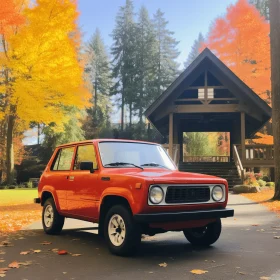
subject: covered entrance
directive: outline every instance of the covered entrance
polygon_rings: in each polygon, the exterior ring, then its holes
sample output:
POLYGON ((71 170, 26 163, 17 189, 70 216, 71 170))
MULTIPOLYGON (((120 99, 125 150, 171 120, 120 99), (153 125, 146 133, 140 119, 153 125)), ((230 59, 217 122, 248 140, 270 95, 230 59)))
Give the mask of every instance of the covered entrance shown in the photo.
MULTIPOLYGON (((168 137, 168 143, 167 147, 170 155, 182 167, 184 162, 196 162, 200 159, 195 160, 184 156, 184 132, 227 132, 229 136, 230 148, 228 159, 225 161, 235 165, 241 178, 244 167, 249 166, 273 166, 273 147, 269 146, 258 147, 257 145, 251 146, 245 146, 245 139, 251 138, 271 117, 271 108, 208 49, 206 48, 196 59, 159 97, 145 112, 146 116, 149 120, 160 133, 168 137)), ((224 162, 213 157, 212 162, 224 162)), ((206 161, 201 158, 200 161, 206 161)))

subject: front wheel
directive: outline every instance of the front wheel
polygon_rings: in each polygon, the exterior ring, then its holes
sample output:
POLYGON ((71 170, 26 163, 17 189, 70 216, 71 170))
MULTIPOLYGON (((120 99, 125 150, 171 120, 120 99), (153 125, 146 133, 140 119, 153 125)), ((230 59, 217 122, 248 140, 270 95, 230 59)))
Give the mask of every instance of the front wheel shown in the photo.
POLYGON ((208 246, 214 243, 219 239, 221 232, 222 228, 221 219, 218 219, 213 223, 206 225, 208 226, 197 228, 187 229, 183 231, 184 234, 187 240, 192 244, 196 246, 208 246))
POLYGON ((59 234, 61 231, 63 227, 65 218, 59 214, 56 208, 53 198, 48 198, 45 202, 43 207, 42 218, 42 222, 45 233, 52 235, 59 234))
POLYGON ((132 254, 136 250, 139 245, 141 241, 141 233, 139 225, 134 221, 131 212, 125 206, 121 205, 117 205, 110 208, 108 212, 105 219, 104 226, 104 232, 107 243, 109 248, 112 253, 117 255, 126 256, 132 254))

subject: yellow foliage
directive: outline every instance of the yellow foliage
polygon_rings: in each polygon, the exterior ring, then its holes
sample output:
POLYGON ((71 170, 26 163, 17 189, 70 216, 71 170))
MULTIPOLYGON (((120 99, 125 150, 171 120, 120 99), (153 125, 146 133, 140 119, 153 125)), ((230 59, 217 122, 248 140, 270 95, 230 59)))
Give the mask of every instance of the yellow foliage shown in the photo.
POLYGON ((79 63, 78 55, 79 41, 79 37, 76 22, 78 16, 76 4, 73 0, 37 0, 36 5, 25 9, 23 13, 26 18, 26 23, 15 33, 8 37, 8 44, 7 57, 0 56, 0 64, 5 65, 9 70, 9 75, 13 81, 7 85, 5 91, 8 95, 9 105, 15 105, 16 110, 15 115, 20 119, 27 122, 34 121, 41 123, 47 123, 54 122, 58 125, 68 120, 67 116, 64 111, 65 107, 74 106, 80 109, 88 105, 90 95, 84 84, 83 75, 83 69, 79 63))

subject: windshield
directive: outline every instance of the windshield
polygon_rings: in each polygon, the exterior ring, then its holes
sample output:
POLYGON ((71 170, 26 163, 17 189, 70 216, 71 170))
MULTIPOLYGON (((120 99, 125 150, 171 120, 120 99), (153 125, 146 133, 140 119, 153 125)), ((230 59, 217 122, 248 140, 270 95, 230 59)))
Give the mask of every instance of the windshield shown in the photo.
POLYGON ((108 167, 116 166, 121 167, 127 167, 130 165, 120 164, 113 164, 116 163, 127 163, 139 166, 143 166, 145 168, 166 168, 172 170, 176 170, 176 168, 164 149, 158 145, 141 143, 121 142, 100 142, 99 147, 101 158, 103 166, 108 167))

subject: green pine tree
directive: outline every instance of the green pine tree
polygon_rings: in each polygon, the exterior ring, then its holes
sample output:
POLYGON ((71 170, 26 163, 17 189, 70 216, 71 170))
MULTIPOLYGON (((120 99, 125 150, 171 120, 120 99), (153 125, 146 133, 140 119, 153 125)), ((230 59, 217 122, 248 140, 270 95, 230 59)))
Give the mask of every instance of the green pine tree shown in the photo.
POLYGON ((87 138, 95 138, 99 137, 100 131, 110 123, 110 119, 109 114, 111 110, 110 94, 110 90, 112 85, 112 80, 109 62, 109 58, 104 44, 100 34, 99 30, 97 29, 87 45, 87 50, 89 57, 88 63, 86 67, 86 71, 88 75, 89 79, 92 84, 93 92, 93 100, 94 107, 87 109, 88 116, 84 124, 85 136, 87 138))
POLYGON ((138 102, 136 102, 135 107, 139 112, 139 117, 140 129, 143 125, 143 117, 144 111, 147 107, 153 98, 154 94, 153 87, 153 83, 152 83, 155 79, 156 68, 155 66, 154 59, 156 52, 156 41, 155 36, 154 27, 149 17, 148 11, 145 7, 141 7, 137 24, 136 41, 137 52, 136 55, 136 63, 135 67, 137 71, 136 79, 137 91, 137 98, 138 102))
POLYGON ((120 7, 119 13, 116 18, 116 24, 115 28, 112 33, 113 41, 113 45, 111 49, 111 53, 113 57, 112 63, 113 67, 112 72, 114 80, 116 81, 113 88, 112 94, 120 96, 121 120, 121 129, 123 132, 124 124, 124 113, 126 103, 129 109, 129 120, 130 126, 132 123, 133 109, 133 105, 135 101, 135 75, 136 45, 135 41, 136 37, 136 26, 134 20, 133 4, 131 0, 126 0, 125 6, 120 7))
POLYGON ((255 6, 259 11, 261 15, 265 17, 266 20, 269 20, 269 1, 267 0, 249 0, 249 3, 255 6))
POLYGON ((179 52, 176 48, 179 42, 173 38, 174 32, 169 31, 167 28, 168 21, 166 21, 164 17, 164 13, 159 9, 154 16, 153 22, 154 22, 155 33, 157 42, 157 48, 155 56, 156 70, 156 79, 155 83, 156 89, 156 97, 160 95, 174 80, 178 76, 179 70, 178 72, 179 64, 175 61, 179 54, 179 52))
POLYGON ((205 40, 202 34, 203 33, 199 33, 199 35, 197 39, 194 42, 191 48, 191 50, 189 54, 185 63, 184 64, 185 68, 187 68, 196 58, 199 54, 200 53, 199 51, 201 47, 205 40))

